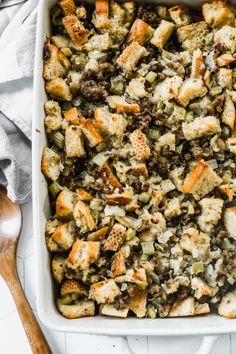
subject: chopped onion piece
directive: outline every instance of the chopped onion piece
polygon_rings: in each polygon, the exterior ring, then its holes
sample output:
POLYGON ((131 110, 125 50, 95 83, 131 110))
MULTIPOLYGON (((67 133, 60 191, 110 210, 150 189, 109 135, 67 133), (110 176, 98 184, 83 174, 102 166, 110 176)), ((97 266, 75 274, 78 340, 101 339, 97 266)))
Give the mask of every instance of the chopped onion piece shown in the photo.
POLYGON ((106 205, 105 209, 104 210, 105 215, 108 216, 125 216, 125 211, 121 208, 117 206, 112 206, 106 205))

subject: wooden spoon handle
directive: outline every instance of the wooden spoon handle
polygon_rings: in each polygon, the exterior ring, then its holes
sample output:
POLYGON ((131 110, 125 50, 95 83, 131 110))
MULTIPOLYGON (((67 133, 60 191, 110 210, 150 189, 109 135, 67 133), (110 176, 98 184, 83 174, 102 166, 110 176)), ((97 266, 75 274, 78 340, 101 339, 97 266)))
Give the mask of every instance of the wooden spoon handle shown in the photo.
POLYGON ((32 310, 27 300, 22 288, 17 274, 15 260, 12 256, 12 253, 15 253, 13 246, 8 251, 3 253, 5 254, 0 255, 1 261, 0 263, 2 275, 8 285, 15 302, 16 306, 27 336, 33 353, 36 354, 50 354, 52 353, 42 331, 32 310))

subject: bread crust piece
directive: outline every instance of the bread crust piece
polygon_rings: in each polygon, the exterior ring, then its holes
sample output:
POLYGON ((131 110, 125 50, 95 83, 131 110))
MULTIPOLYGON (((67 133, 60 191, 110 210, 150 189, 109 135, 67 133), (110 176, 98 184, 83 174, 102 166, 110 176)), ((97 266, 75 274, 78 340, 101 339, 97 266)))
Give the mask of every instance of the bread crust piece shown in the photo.
POLYGON ((57 300, 57 305, 58 309, 63 316, 69 319, 81 318, 82 317, 94 316, 95 314, 95 305, 93 301, 89 300, 81 301, 76 304, 69 305, 65 305, 61 303, 60 299, 57 300))
POLYGON ((142 318, 145 317, 146 312, 147 296, 148 292, 146 289, 142 290, 141 289, 137 289, 134 294, 134 296, 130 297, 126 303, 131 311, 135 313, 135 314, 138 318, 142 318))
POLYGON ((202 210, 200 215, 197 220, 200 228, 203 232, 211 232, 212 230, 217 224, 221 218, 222 210, 224 202, 222 199, 218 198, 204 198, 199 202, 199 206, 200 204, 202 210))
POLYGON ((231 206, 233 207, 226 208, 224 212, 224 224, 229 235, 231 237, 235 240, 236 240, 236 208, 235 206, 231 206))
POLYGON ((63 17, 62 21, 65 28, 68 34, 75 45, 78 46, 87 42, 88 40, 88 38, 89 30, 85 29, 83 23, 78 19, 76 15, 68 15, 64 17, 63 17))
POLYGON ((120 295, 121 295, 121 292, 119 288, 113 279, 106 279, 108 280, 101 281, 97 283, 92 284, 90 288, 90 298, 91 298, 95 299, 98 304, 105 303, 110 303, 114 302, 115 298, 120 295))
POLYGON ((51 267, 52 265, 52 272, 53 276, 57 283, 61 283, 64 277, 65 270, 66 264, 66 258, 60 255, 57 254, 53 257, 51 267))
POLYGON ((224 104, 224 110, 222 116, 222 121, 232 129, 234 129, 235 125, 236 117, 236 112, 234 103, 230 95, 226 95, 225 101, 224 104))
POLYGON ((82 188, 77 188, 76 191, 76 195, 78 196, 79 200, 84 201, 89 201, 93 200, 93 196, 84 189, 82 188))
POLYGON ((182 188, 183 193, 188 193, 193 194, 194 198, 198 200, 202 197, 210 192, 216 187, 220 185, 222 181, 221 179, 204 160, 199 160, 194 167, 187 176, 183 185, 182 188))
POLYGON ((147 139, 140 129, 137 129, 131 133, 129 139, 130 137, 131 144, 133 148, 134 152, 134 155, 137 160, 143 160, 147 159, 150 155, 150 149, 148 145, 147 144, 147 139))
POLYGON ((207 92, 208 91, 204 84, 203 80, 199 78, 190 78, 186 80, 185 80, 179 91, 178 98, 178 102, 185 107, 188 105, 190 101, 198 97, 203 97, 207 92))
POLYGON ((204 3, 202 6, 202 11, 205 22, 209 25, 213 27, 221 27, 225 25, 230 25, 234 26, 235 22, 235 16, 228 5, 227 5, 226 1, 216 0, 215 1, 208 3, 204 3))
POLYGON ((63 281, 60 291, 61 295, 61 296, 65 296, 65 295, 74 293, 87 297, 88 295, 88 291, 84 285, 79 283, 79 281, 75 279, 67 279, 63 281))
POLYGON ((110 233, 104 244, 104 249, 107 251, 118 251, 122 245, 125 239, 125 235, 126 229, 123 225, 116 223, 112 228, 110 233))
POLYGON ((191 17, 189 14, 188 8, 186 6, 182 5, 178 5, 168 9, 171 18, 175 23, 177 27, 187 25, 191 22, 191 17))
POLYGON ((76 6, 74 2, 74 0, 60 0, 59 3, 59 5, 62 9, 65 15, 70 15, 75 14, 76 10, 76 6))
POLYGON ((117 111, 121 111, 127 113, 139 113, 140 111, 140 106, 137 104, 131 104, 127 103, 124 97, 120 96, 108 96, 107 99, 107 101, 110 107, 117 110, 117 111))
POLYGON ((194 301, 193 297, 190 297, 190 296, 186 298, 185 299, 176 301, 172 306, 169 314, 168 317, 180 317, 193 316, 194 314, 194 301))
POLYGON ((51 44, 48 41, 45 46, 44 50, 46 51, 47 55, 45 61, 44 59, 43 74, 43 78, 48 81, 52 80, 59 77, 63 77, 66 76, 71 66, 70 62, 56 46, 51 44))
POLYGON ((223 316, 229 319, 235 318, 236 316, 236 292, 229 292, 225 295, 224 295, 218 308, 218 311, 219 315, 223 316))
POLYGON ((184 123, 182 124, 182 128, 185 139, 190 140, 196 139, 201 137, 203 136, 207 136, 222 132, 221 131, 221 128, 219 120, 213 116, 209 116, 205 117, 197 117, 193 122, 189 123, 184 123))
POLYGON ((121 184, 120 183, 116 177, 113 173, 110 167, 107 162, 105 163, 104 163, 100 171, 100 175, 102 179, 103 179, 105 183, 114 187, 115 188, 120 188, 121 186, 121 184))
POLYGON ((76 222, 77 227, 79 227, 81 233, 85 233, 85 232, 94 230, 96 227, 96 225, 92 216, 90 210, 89 206, 82 201, 80 200, 78 201, 77 201, 74 207, 74 210, 73 215, 76 222))
POLYGON ((137 284, 138 287, 142 289, 145 289, 148 285, 147 279, 146 272, 144 268, 130 268, 132 269, 127 269, 126 274, 118 276, 115 279, 116 283, 130 282, 131 283, 137 284))
POLYGON ((164 20, 162 20, 160 24, 155 31, 152 38, 150 42, 157 47, 162 48, 164 47, 172 33, 175 27, 175 25, 171 22, 164 20))
POLYGON ((111 264, 111 272, 112 278, 113 278, 122 274, 125 274, 126 272, 125 257, 123 252, 122 249, 115 253, 115 254, 112 259, 111 264))
POLYGON ((73 192, 66 188, 59 193, 59 194, 56 201, 56 215, 59 217, 67 218, 71 218, 73 213, 74 205, 74 196, 75 196, 73 192))
POLYGON ((98 242, 88 241, 84 241, 77 239, 73 245, 72 249, 69 254, 67 261, 67 267, 73 269, 78 269, 85 270, 89 269, 90 265, 96 261, 98 259, 100 250, 100 243, 98 242))
POLYGON ((128 35, 127 40, 127 45, 128 45, 133 42, 136 42, 142 45, 147 41, 149 40, 152 35, 154 31, 152 27, 147 24, 147 23, 140 19, 136 19, 133 24, 128 35))
POLYGON ((101 304, 99 308, 100 314, 107 316, 123 318, 126 318, 128 314, 129 308, 127 307, 125 307, 121 309, 117 309, 114 305, 110 304, 101 304))
POLYGON ((96 0, 95 3, 95 12, 94 17, 92 22, 97 29, 104 29, 109 27, 109 17, 108 19, 109 13, 109 1, 107 0, 96 0))
POLYGON ((53 241, 57 243, 63 250, 67 250, 71 248, 74 242, 75 236, 71 226, 70 223, 66 223, 59 225, 51 236, 53 241))
POLYGON ((211 42, 213 38, 213 34, 209 29, 207 25, 204 21, 200 21, 200 22, 193 23, 188 25, 179 27, 177 30, 177 37, 179 42, 180 42, 183 49, 187 50, 191 53, 196 49, 200 48, 200 49, 204 47, 205 45, 209 45, 211 42))
POLYGON ((44 147, 43 149, 41 163, 41 169, 44 175, 50 179, 54 181, 56 181, 58 178, 61 172, 60 163, 61 159, 60 155, 59 155, 51 149, 47 147, 44 147))
POLYGON ((61 101, 71 101, 72 99, 72 95, 69 87, 64 79, 60 77, 61 78, 56 78, 48 82, 46 82, 45 87, 46 92, 50 95, 50 97, 56 100, 61 101))
POLYGON ((126 47, 118 58, 117 61, 118 66, 125 72, 128 73, 133 70, 138 62, 141 58, 142 57, 148 55, 148 51, 137 42, 133 42, 128 46, 126 47))
POLYGON ((184 230, 180 240, 180 244, 183 249, 191 253, 194 259, 204 260, 205 259, 209 256, 210 250, 210 237, 209 235, 202 232, 199 232, 197 229, 190 227, 184 230))
POLYGON ((82 129, 82 130, 88 141, 89 146, 94 147, 103 141, 103 138, 95 128, 91 120, 89 119, 85 119, 84 117, 80 117, 79 122, 79 124, 82 129))
POLYGON ((65 120, 71 125, 78 125, 79 123, 78 111, 76 107, 72 107, 72 108, 65 112, 64 115, 65 120))
POLYGON ((67 127, 65 133, 65 145, 66 155, 69 157, 80 157, 85 155, 85 151, 83 143, 83 137, 82 133, 81 128, 75 125, 70 125, 72 126, 67 127))
POLYGON ((100 229, 95 231, 87 236, 87 240, 90 241, 100 241, 104 239, 109 229, 109 227, 105 226, 100 229))
POLYGON ((203 56, 201 49, 197 48, 199 49, 194 50, 192 58, 192 65, 191 76, 192 78, 196 78, 203 77, 205 72, 205 66, 203 56))
POLYGON ((236 28, 226 25, 219 30, 215 33, 214 38, 214 42, 217 43, 221 44, 224 47, 233 53, 236 51, 236 28))

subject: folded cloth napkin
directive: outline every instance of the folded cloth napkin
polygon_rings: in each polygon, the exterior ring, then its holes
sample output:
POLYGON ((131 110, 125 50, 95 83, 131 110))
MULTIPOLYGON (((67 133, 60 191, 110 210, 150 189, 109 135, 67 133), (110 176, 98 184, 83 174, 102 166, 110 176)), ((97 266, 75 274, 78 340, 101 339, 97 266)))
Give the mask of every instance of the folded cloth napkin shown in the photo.
POLYGON ((33 68, 36 21, 36 12, 38 0, 0 0, 0 50, 1 54, 0 59, 0 184, 6 186, 9 198, 14 202, 23 203, 30 199, 31 195, 31 130, 32 108, 33 68))

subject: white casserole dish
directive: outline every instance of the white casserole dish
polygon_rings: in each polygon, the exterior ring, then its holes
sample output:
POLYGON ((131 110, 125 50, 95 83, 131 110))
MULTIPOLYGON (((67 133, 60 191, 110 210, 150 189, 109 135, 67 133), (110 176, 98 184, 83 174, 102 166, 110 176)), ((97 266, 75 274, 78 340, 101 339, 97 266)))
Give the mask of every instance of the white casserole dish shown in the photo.
MULTIPOLYGON (((216 334, 236 332, 236 319, 229 320, 214 314, 202 317, 157 319, 153 320, 149 319, 137 319, 133 318, 123 319, 99 317, 93 317, 69 320, 60 315, 55 306, 53 281, 50 269, 50 257, 44 242, 44 227, 50 213, 50 207, 48 197, 46 182, 41 172, 41 157, 43 145, 46 145, 46 139, 43 122, 44 114, 43 105, 47 98, 44 89, 44 82, 42 78, 42 72, 43 64, 42 53, 43 45, 47 35, 50 33, 49 10, 55 2, 55 0, 40 0, 38 12, 37 34, 35 62, 34 95, 33 130, 32 134, 33 138, 33 158, 32 162, 33 168, 33 224, 35 240, 37 271, 37 309, 39 317, 43 324, 52 329, 62 331, 86 333, 94 333, 110 335, 185 335, 216 334)), ((177 4, 179 0, 166 0, 164 4, 177 4)), ((201 4, 202 0, 195 0, 193 4, 197 6, 201 4)), ((185 1, 185 3, 192 5, 192 1, 185 1)), ((236 6, 236 0, 232 1, 236 6)), ((157 0, 156 3, 161 2, 157 0)))

